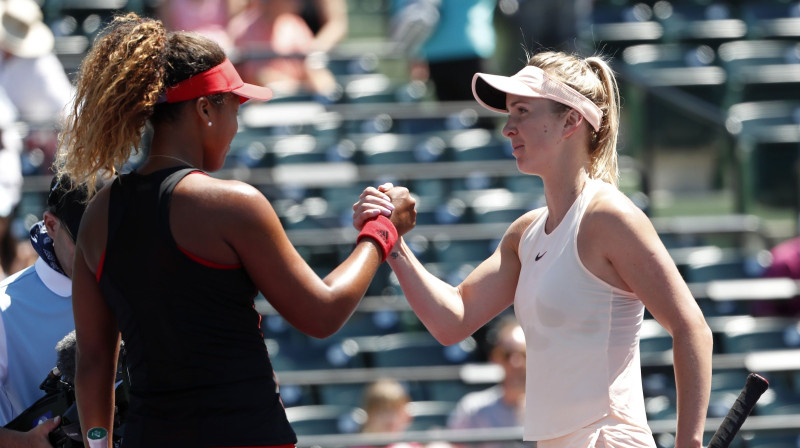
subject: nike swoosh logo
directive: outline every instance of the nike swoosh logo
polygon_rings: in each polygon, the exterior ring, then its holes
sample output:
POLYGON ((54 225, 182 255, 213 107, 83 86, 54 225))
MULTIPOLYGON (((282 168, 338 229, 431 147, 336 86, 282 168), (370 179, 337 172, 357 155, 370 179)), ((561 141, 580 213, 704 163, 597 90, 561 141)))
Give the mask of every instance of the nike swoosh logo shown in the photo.
POLYGON ((547 252, 546 250, 545 252, 537 254, 535 257, 535 261, 539 261, 547 252))

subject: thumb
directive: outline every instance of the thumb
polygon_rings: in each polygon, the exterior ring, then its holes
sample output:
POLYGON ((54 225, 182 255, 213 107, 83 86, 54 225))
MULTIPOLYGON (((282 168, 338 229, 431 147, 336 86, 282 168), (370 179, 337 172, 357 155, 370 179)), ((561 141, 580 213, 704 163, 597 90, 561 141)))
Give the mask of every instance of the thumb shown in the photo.
POLYGON ((55 417, 47 420, 41 423, 31 430, 33 431, 40 432, 48 434, 56 428, 57 428, 61 421, 60 415, 55 417))

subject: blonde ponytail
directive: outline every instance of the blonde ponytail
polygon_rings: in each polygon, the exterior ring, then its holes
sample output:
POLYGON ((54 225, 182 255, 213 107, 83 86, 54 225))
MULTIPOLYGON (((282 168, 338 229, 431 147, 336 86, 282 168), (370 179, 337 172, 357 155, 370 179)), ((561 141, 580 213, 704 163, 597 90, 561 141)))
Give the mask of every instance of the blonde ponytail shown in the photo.
POLYGON ((599 131, 592 130, 589 145, 590 161, 589 176, 617 186, 619 181, 618 158, 616 148, 619 128, 620 112, 620 100, 618 86, 613 72, 607 62, 599 56, 585 58, 561 52, 548 52, 536 53, 529 57, 528 65, 537 66, 582 94, 596 104, 603 113, 599 131))

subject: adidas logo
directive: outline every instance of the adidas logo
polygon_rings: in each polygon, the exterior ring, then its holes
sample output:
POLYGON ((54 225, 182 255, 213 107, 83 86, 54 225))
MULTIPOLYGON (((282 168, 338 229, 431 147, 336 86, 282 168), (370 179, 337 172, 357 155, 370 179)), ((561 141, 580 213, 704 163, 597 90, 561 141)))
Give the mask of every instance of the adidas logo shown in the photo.
POLYGON ((386 242, 388 242, 389 238, 389 234, 388 231, 384 230, 379 230, 378 232, 381 237, 386 242))

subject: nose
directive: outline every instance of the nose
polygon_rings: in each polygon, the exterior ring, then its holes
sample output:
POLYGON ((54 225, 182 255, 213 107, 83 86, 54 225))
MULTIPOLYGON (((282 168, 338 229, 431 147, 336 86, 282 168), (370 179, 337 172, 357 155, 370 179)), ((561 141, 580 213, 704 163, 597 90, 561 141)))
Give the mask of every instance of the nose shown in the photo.
POLYGON ((511 136, 516 134, 516 130, 515 126, 511 123, 511 117, 509 117, 506 121, 506 123, 503 128, 502 131, 502 135, 508 138, 512 137, 511 136))

